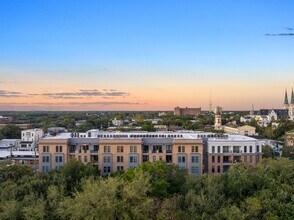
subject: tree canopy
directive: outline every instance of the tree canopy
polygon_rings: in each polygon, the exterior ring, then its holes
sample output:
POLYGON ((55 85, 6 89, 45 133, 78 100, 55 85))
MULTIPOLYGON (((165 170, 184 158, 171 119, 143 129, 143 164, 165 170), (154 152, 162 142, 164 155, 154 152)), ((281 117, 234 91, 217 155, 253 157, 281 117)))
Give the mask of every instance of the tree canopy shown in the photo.
POLYGON ((122 173, 117 173, 105 178, 100 177, 91 164, 86 165, 76 160, 71 161, 58 171, 52 171, 46 174, 33 173, 29 168, 14 166, 0 168, 0 219, 206 219, 291 219, 294 215, 294 204, 293 200, 294 190, 294 161, 283 158, 277 160, 269 159, 263 159, 255 168, 246 163, 234 165, 226 174, 217 176, 203 175, 199 177, 188 175, 187 171, 174 165, 169 165, 164 162, 148 163, 141 164, 138 168, 130 169, 122 173))

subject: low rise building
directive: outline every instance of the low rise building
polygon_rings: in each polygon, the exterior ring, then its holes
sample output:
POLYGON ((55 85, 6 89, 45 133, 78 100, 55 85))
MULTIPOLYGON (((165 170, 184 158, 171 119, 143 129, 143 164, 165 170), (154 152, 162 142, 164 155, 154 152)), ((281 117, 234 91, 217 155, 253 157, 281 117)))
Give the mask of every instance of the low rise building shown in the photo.
POLYGON ((12 122, 12 117, 8 117, 0 116, 0 124, 4 124, 12 122))
POLYGON ((174 115, 180 116, 185 115, 199 116, 201 113, 201 108, 190 108, 186 107, 186 108, 175 107, 174 110, 174 115))
POLYGON ((34 150, 37 146, 37 144, 40 138, 42 138, 44 135, 44 131, 41 129, 37 129, 37 128, 35 129, 25 130, 21 132, 21 141, 20 146, 18 149, 18 150, 23 151, 34 151, 34 150))
POLYGON ((256 128, 252 126, 246 125, 242 126, 238 126, 240 127, 234 126, 236 127, 230 126, 223 126, 223 129, 225 133, 232 134, 237 134, 241 135, 250 136, 259 135, 256 132, 256 128))

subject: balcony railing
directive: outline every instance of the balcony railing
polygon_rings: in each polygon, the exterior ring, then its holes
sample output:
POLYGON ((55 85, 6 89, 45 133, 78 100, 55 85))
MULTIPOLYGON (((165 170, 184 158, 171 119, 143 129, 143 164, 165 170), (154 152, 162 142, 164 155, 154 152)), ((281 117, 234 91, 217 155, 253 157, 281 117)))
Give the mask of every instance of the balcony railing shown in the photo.
POLYGON ((143 153, 149 153, 149 149, 143 149, 143 153))
POLYGON ((166 150, 166 153, 172 153, 172 150, 166 150))
POLYGON ((242 153, 242 151, 240 150, 234 150, 233 153, 242 153))

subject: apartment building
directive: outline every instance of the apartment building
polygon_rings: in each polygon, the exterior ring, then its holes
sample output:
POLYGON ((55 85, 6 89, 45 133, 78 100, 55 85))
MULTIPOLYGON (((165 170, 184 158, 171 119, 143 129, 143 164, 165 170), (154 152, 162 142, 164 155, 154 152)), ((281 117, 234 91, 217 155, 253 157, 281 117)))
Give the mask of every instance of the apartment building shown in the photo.
POLYGON ((206 157, 205 164, 205 172, 214 175, 221 174, 227 171, 233 164, 241 162, 247 162, 254 166, 261 160, 262 156, 262 145, 260 141, 254 138, 249 137, 240 135, 228 135, 223 138, 209 138, 205 140, 205 159, 206 157))
POLYGON ((188 173, 198 176, 205 172, 212 174, 219 174, 225 172, 232 165, 238 162, 247 161, 255 166, 257 162, 261 159, 261 145, 258 140, 244 136, 214 133, 194 132, 105 132, 94 129, 84 133, 82 137, 77 133, 64 133, 54 136, 50 136, 40 139, 39 144, 39 170, 42 172, 47 172, 53 169, 57 170, 72 158, 82 161, 84 163, 92 162, 99 171, 104 176, 116 171, 123 171, 135 167, 144 162, 155 162, 161 160, 171 164, 175 164, 183 168, 187 169, 188 173))
POLYGON ((112 172, 125 170, 129 168, 137 167, 140 164, 147 161, 154 162, 160 160, 175 164, 187 169, 189 173, 196 175, 201 175, 203 169, 202 165, 203 155, 203 140, 198 133, 176 132, 152 132, 148 133, 140 132, 101 132, 98 130, 91 130, 86 133, 86 137, 80 137, 80 134, 65 133, 54 136, 50 136, 40 139, 39 144, 39 170, 42 172, 47 172, 53 169, 59 170, 70 158, 75 158, 85 163, 92 162, 103 175, 107 175, 112 172))

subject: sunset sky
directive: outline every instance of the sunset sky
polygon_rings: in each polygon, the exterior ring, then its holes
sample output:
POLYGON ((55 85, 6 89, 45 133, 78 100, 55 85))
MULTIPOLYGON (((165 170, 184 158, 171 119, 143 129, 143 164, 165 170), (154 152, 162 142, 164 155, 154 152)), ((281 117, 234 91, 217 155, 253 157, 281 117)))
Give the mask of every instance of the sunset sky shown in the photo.
POLYGON ((289 93, 294 84, 294 0, 262 0, 258 1, 242 0, 235 1, 219 0, 212 1, 188 0, 132 0, 0 0, 0 110, 158 110, 171 110, 176 106, 209 108, 209 99, 211 90, 213 106, 220 105, 226 110, 249 110, 252 104, 257 108, 282 108, 285 88, 289 93))

